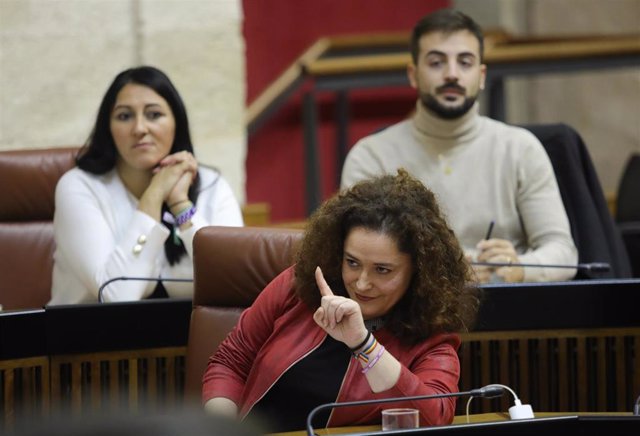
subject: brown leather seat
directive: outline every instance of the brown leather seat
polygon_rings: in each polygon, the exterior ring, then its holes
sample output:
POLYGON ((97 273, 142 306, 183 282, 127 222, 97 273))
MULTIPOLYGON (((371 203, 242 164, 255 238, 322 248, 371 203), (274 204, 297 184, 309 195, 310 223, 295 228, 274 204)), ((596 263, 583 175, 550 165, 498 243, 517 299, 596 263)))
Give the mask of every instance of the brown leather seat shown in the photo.
POLYGON ((42 307, 50 298, 52 258, 55 245, 53 239, 53 220, 55 187, 60 177, 73 166, 78 147, 30 150, 0 151, 0 275, 2 282, 0 286, 0 302, 4 310, 34 308, 42 307))
MULTIPOLYGON (((55 246, 53 235, 53 217, 55 205, 55 187, 61 176, 75 165, 75 159, 80 147, 61 147, 41 149, 0 151, 0 279, 0 304, 6 310, 40 308, 51 299, 51 279, 55 246)), ((259 203, 243 206, 243 214, 246 225, 266 225, 269 220, 269 209, 267 204, 259 203)))
POLYGON ((242 310, 249 306, 266 285, 282 271, 293 264, 293 259, 297 245, 302 238, 302 230, 275 228, 243 228, 210 226, 197 231, 194 241, 194 296, 186 360, 186 371, 185 390, 187 402, 200 402, 202 377, 209 357, 235 325, 242 310))

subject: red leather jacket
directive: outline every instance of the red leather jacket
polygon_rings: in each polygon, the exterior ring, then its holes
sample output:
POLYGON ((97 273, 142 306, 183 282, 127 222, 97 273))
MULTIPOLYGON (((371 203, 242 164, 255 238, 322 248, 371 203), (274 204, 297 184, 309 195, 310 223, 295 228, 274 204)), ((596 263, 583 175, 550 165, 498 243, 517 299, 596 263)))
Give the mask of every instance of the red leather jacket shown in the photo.
MULTIPOLYGON (((289 268, 273 280, 260 294, 251 307, 243 312, 235 328, 210 358, 203 380, 203 402, 215 397, 226 397, 238 405, 240 417, 244 418, 255 405, 286 370, 317 348, 326 337, 326 333, 313 321, 311 309, 297 298, 293 289, 293 268, 289 268)), ((375 337, 402 365, 401 373, 397 384, 389 390, 379 393, 373 393, 357 361, 352 358, 345 375, 336 402, 358 401, 371 399, 457 392, 460 367, 456 351, 460 343, 460 337, 456 334, 445 334, 435 335, 423 342, 413 346, 403 345, 384 328, 376 332, 375 337)), ((421 426, 451 424, 455 411, 455 398, 444 398, 374 405, 334 408, 327 423, 327 427, 373 424, 381 422, 381 409, 395 407, 409 407, 419 409, 421 417, 421 426)))

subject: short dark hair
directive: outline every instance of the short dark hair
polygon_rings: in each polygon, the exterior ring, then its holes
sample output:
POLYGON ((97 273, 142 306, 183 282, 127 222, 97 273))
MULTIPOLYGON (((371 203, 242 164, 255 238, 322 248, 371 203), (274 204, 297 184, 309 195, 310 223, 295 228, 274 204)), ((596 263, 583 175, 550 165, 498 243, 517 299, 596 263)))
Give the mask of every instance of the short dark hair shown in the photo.
MULTIPOLYGON (((76 160, 77 167, 85 171, 93 174, 104 174, 113 169, 117 163, 118 152, 110 128, 111 115, 119 92, 127 84, 137 84, 149 87, 167 101, 175 120, 175 134, 170 154, 185 150, 195 155, 192 145, 186 108, 180 95, 168 76, 160 70, 151 66, 140 66, 123 71, 116 76, 106 92, 101 102, 92 132, 85 144, 80 151, 76 160)), ((173 238, 169 238, 165 243, 165 254, 170 264, 174 264, 187 252, 181 243, 177 245, 173 242, 173 238)), ((189 190, 188 198, 195 204, 198 196, 200 178, 196 177, 189 190)), ((162 221, 171 230, 172 224, 162 221)), ((163 211, 168 210, 165 205, 163 211)))
POLYGON ((328 283, 336 294, 347 296, 341 273, 344 253, 344 242, 352 228, 361 227, 385 234, 396 241, 399 250, 412 256, 413 274, 408 290, 386 317, 386 326, 401 342, 414 343, 425 339, 434 333, 467 331, 473 323, 479 305, 478 288, 474 284, 471 270, 457 239, 441 212, 435 196, 424 184, 401 169, 396 176, 386 175, 362 181, 328 199, 310 218, 296 261, 295 276, 297 294, 313 311, 319 306, 321 297, 315 281, 314 270, 319 265, 328 283))
POLYGON ((420 48, 419 41, 423 35, 434 32, 441 32, 447 34, 459 31, 466 30, 470 32, 477 38, 479 45, 480 63, 483 63, 484 51, 484 37, 481 27, 471 18, 458 10, 446 8, 440 9, 423 17, 422 19, 418 21, 413 30, 410 43, 410 49, 413 61, 417 66, 420 48))

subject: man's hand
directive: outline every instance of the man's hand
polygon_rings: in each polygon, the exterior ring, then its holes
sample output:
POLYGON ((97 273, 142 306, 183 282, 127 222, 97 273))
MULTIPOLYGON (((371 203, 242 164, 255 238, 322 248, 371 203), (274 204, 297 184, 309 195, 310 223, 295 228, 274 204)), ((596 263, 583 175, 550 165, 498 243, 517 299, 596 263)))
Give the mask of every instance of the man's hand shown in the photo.
POLYGON ((480 241, 477 246, 478 251, 477 262, 500 263, 506 263, 514 265, 494 268, 486 266, 474 266, 478 280, 482 283, 487 283, 492 281, 492 275, 495 275, 500 281, 509 282, 522 282, 524 278, 524 272, 523 268, 517 266, 519 262, 518 256, 513 245, 509 240, 494 238, 480 241))

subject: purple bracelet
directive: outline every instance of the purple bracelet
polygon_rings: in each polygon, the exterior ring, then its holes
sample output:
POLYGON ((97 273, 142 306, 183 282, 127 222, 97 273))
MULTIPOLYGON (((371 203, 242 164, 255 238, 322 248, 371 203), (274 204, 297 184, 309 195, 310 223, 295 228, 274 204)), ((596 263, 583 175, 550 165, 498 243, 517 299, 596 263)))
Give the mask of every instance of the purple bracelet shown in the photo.
POLYGON ((179 227, 191 220, 191 219, 194 215, 196 213, 196 209, 195 205, 191 207, 179 213, 180 214, 175 217, 175 225, 179 227))
POLYGON ((378 361, 385 350, 385 347, 382 345, 380 345, 380 350, 374 358, 374 359, 369 362, 362 370, 361 373, 366 374, 378 361))

